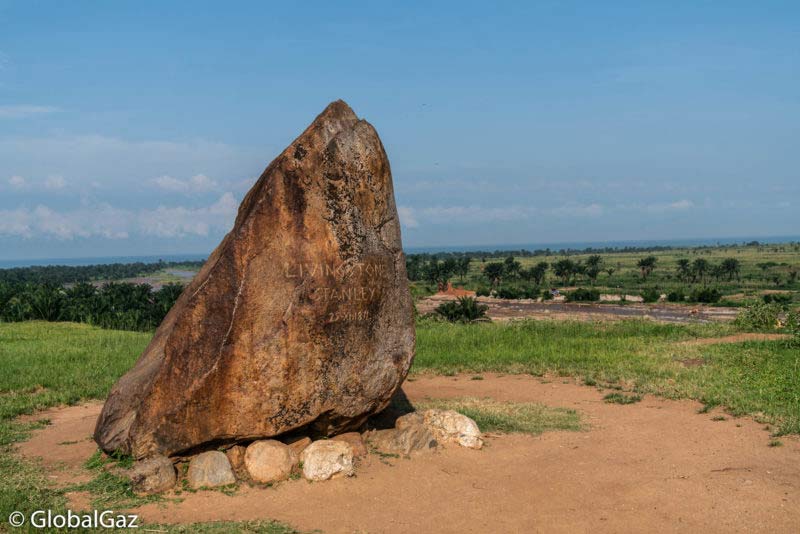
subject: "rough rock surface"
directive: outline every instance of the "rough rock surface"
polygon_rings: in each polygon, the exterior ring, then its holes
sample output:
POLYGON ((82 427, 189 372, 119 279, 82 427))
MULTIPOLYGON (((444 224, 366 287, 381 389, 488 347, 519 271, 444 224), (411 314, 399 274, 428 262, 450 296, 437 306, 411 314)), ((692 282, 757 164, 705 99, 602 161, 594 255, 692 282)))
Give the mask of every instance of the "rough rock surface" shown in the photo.
POLYGON ((413 424, 408 424, 400 428, 380 430, 373 432, 368 436, 368 442, 374 448, 382 452, 389 453, 398 453, 406 455, 416 452, 427 452, 435 450, 438 444, 433 434, 428 427, 421 423, 415 423, 413 424))
POLYGON ((190 487, 194 489, 205 487, 209 488, 223 486, 235 483, 236 479, 232 470, 231 466, 225 453, 218 451, 210 451, 199 454, 191 459, 187 473, 187 481, 190 487))
POLYGON ((135 493, 146 495, 160 493, 168 490, 174 487, 176 482, 176 472, 172 461, 162 455, 159 455, 137 462, 127 474, 130 480, 132 489, 135 493))
POLYGON ((479 449, 483 447, 483 441, 481 433, 476 423, 470 418, 452 410, 443 410, 432 409, 422 412, 425 426, 429 428, 438 441, 442 443, 452 442, 468 448, 479 449))
POLYGON ((329 105, 312 124, 268 166, 241 204, 235 224, 170 311, 136 365, 112 388, 97 424, 94 438, 104 451, 118 451, 140 458, 155 454, 187 453, 199 446, 269 438, 306 427, 317 434, 332 435, 357 428, 370 415, 383 409, 406 376, 414 355, 414 322, 389 163, 377 132, 340 100, 329 105))
POLYGON ((353 451, 351 446, 345 442, 333 440, 319 440, 314 442, 305 449, 301 455, 303 476, 309 480, 318 481, 327 480, 336 475, 354 475, 353 460, 353 451))
POLYGON ((297 457, 290 447, 276 440, 260 440, 252 443, 247 447, 244 459, 245 466, 250 477, 253 481, 266 484, 283 480, 289 478, 293 467, 297 462, 297 457))
POLYGON ((234 473, 238 478, 242 478, 246 473, 244 466, 244 462, 246 447, 240 445, 236 445, 225 451, 227 457, 234 473))
POLYGON ((309 437, 305 436, 287 442, 287 444, 294 453, 299 457, 302 452, 306 447, 312 443, 312 441, 309 437))
POLYGON ((342 441, 350 445, 353 451, 354 457, 362 457, 367 455, 367 450, 363 440, 361 434, 357 432, 348 432, 335 436, 330 439, 337 441, 342 441))

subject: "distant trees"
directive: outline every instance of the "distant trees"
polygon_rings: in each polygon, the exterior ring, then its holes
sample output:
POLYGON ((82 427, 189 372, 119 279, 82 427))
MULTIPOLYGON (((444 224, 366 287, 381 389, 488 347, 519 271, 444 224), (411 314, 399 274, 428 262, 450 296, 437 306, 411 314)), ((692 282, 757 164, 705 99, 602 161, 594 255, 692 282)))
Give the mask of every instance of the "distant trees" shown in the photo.
POLYGON ((493 263, 486 263, 483 269, 483 273, 493 288, 497 286, 503 278, 504 272, 504 265, 500 263, 491 262, 493 263))
POLYGON ((570 279, 575 272, 576 267, 576 263, 571 260, 567 258, 563 258, 555 263, 552 268, 555 275, 561 279, 564 285, 568 285, 570 279))
POLYGON ((693 283, 699 281, 704 284, 706 274, 708 274, 711 268, 710 263, 706 259, 702 258, 697 258, 692 262, 691 271, 691 278, 693 283))
POLYGON ((648 256, 637 261, 637 266, 641 272, 642 279, 646 281, 648 277, 653 271, 657 262, 657 258, 654 256, 648 256))
POLYGON ((729 281, 733 280, 734 276, 738 280, 740 277, 740 273, 741 265, 739 260, 734 258, 727 258, 722 261, 721 266, 721 270, 723 274, 727 275, 729 281))
POLYGON ((81 281, 71 287, 64 288, 52 283, 34 284, 30 283, 20 284, 0 283, 0 320, 10 322, 32 320, 81 322, 108 328, 145 331, 154 329, 163 319, 180 295, 184 287, 178 284, 169 284, 155 291, 149 285, 120 282, 112 282, 100 287, 81 281))
POLYGON ((586 274, 591 281, 593 285, 602 269, 603 258, 599 255, 590 255, 586 261, 586 274))

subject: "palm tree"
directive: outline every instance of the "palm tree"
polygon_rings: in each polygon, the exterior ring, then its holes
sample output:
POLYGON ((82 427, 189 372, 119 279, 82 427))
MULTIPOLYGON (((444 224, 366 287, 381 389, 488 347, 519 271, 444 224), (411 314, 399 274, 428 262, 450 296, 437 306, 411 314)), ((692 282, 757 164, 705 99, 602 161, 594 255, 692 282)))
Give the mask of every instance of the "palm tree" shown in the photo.
POLYGON ((643 281, 646 280, 649 275, 651 274, 655 267, 657 260, 656 256, 648 256, 639 260, 636 265, 640 268, 643 281))
POLYGON ((560 260, 553 265, 553 270, 556 275, 563 280, 564 285, 568 285, 570 278, 575 271, 576 264, 571 260, 566 258, 560 260))
POLYGON ((504 272, 504 268, 503 264, 497 263, 486 263, 483 269, 484 275, 488 279, 490 283, 493 288, 497 286, 502 279, 504 272))
POLYGON ((691 268, 690 259, 682 258, 677 261, 677 270, 678 278, 684 281, 688 281, 691 275, 691 268))
POLYGON ((720 267, 724 273, 728 275, 728 280, 731 281, 735 276, 738 281, 740 277, 740 261, 735 258, 728 258, 723 260, 720 267))
POLYGON ((710 269, 710 263, 706 260, 702 258, 696 258, 692 264, 692 281, 694 282, 699 279, 703 283, 706 275, 710 269))

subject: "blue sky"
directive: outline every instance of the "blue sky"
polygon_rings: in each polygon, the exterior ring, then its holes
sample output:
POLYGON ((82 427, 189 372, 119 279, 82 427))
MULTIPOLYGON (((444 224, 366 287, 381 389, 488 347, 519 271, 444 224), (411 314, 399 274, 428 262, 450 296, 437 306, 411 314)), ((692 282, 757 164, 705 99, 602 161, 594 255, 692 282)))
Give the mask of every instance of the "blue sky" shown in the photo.
POLYGON ((240 199, 268 163, 331 101, 341 97, 378 129, 391 159, 405 246, 425 246, 604 241, 798 234, 800 223, 800 4, 793 2, 435 2, 280 2, 115 2, 0 1, 0 259, 210 252, 231 225, 240 199))

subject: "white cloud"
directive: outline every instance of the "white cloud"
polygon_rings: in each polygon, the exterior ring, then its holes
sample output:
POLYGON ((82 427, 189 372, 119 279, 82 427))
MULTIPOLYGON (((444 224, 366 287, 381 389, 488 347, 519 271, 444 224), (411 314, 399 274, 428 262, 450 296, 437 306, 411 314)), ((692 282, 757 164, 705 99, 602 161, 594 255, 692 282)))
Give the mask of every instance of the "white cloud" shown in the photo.
POLYGON ((416 228, 419 226, 419 222, 417 221, 414 208, 402 206, 399 206, 397 209, 399 218, 402 225, 407 228, 416 228))
POLYGON ((8 181, 9 186, 17 190, 23 190, 27 188, 27 182, 25 178, 21 176, 16 175, 9 178, 8 181))
POLYGON ((110 239, 124 239, 134 234, 148 235, 165 238, 183 237, 188 235, 207 236, 213 231, 227 231, 231 226, 235 217, 238 204, 232 193, 226 192, 214 203, 209 206, 196 208, 180 206, 176 207, 161 207, 136 211, 116 208, 108 204, 84 206, 73 210, 57 211, 43 205, 38 205, 32 210, 21 208, 13 210, 0 210, 0 235, 12 236, 25 238, 44 237, 66 240, 81 238, 100 237, 110 239))
POLYGON ((0 119, 10 119, 25 118, 40 115, 54 113, 60 111, 59 108, 50 106, 30 105, 6 105, 4 106, 0 106, 0 119))
POLYGON ((60 175, 51 175, 46 178, 44 185, 45 189, 50 190, 60 190, 65 188, 67 184, 66 180, 60 175))
POLYGON ((232 193, 226 192, 211 206, 202 208, 172 207, 160 206, 153 210, 144 210, 139 217, 139 227, 143 234, 166 238, 183 237, 188 235, 207 236, 212 228, 223 229, 229 228, 235 217, 238 205, 232 193))
POLYGON ((569 204, 551 209, 550 212, 554 215, 561 217, 597 217, 603 215, 606 209, 601 205, 597 203, 591 203, 587 205, 573 204, 569 204))
POLYGON ((31 226, 31 214, 27 209, 21 208, 14 210, 0 210, 0 235, 7 235, 27 238, 32 237, 33 233, 31 226))
POLYGON ((181 180, 168 175, 161 176, 150 181, 158 188, 167 191, 191 194, 196 193, 202 193, 217 190, 219 186, 217 182, 211 179, 207 176, 203 174, 197 174, 186 180, 181 180))
POLYGON ((663 204, 652 204, 645 207, 645 210, 652 213, 662 213, 672 211, 685 211, 694 207, 694 203, 686 199, 682 199, 674 202, 663 204))

